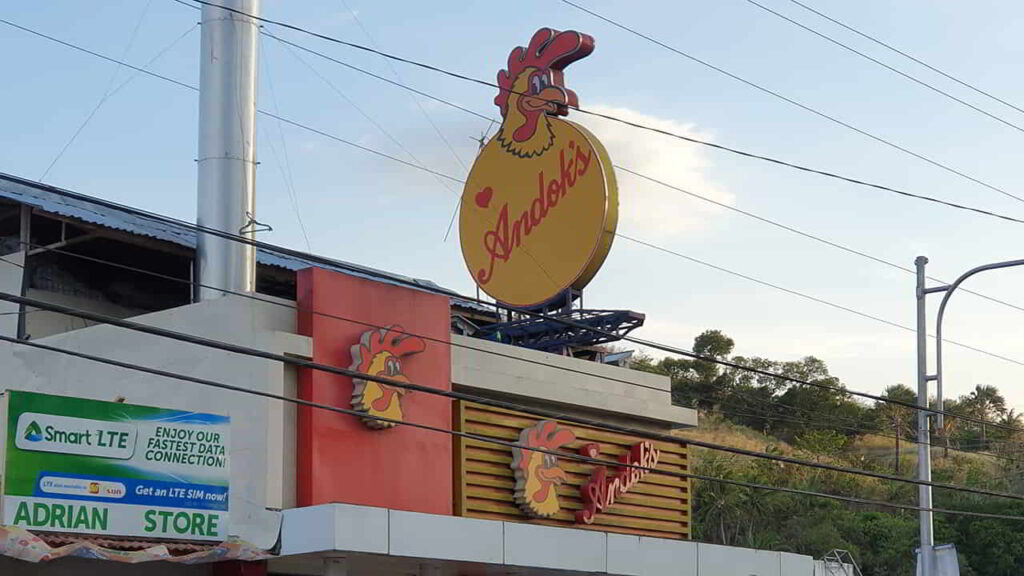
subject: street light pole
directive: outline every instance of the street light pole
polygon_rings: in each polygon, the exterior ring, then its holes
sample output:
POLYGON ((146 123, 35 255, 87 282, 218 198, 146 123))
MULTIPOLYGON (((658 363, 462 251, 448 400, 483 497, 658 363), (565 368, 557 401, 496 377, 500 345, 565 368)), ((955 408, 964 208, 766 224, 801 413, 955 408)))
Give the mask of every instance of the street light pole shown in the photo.
MULTIPOLYGON (((936 384, 937 425, 941 431, 944 425, 943 367, 942 354, 944 316, 949 299, 965 280, 981 272, 1024 265, 1024 259, 992 263, 970 269, 948 285, 927 288, 925 268, 929 260, 922 255, 915 259, 917 279, 916 287, 917 309, 917 323, 918 429, 919 452, 918 479, 931 482, 931 450, 928 409, 928 382, 934 380, 936 384), (935 337, 936 341, 936 373, 928 375, 927 361, 926 300, 927 295, 940 292, 944 294, 937 312, 935 337)), ((933 531, 932 494, 930 485, 920 485, 919 490, 919 506, 923 509, 920 513, 920 567, 919 576, 935 576, 935 568, 933 531)))
MULTIPOLYGON (((915 261, 917 279, 916 286, 917 312, 917 375, 918 392, 917 396, 918 412, 918 479, 926 483, 931 482, 931 454, 928 403, 927 343, 926 314, 926 276, 925 269, 928 259, 920 255, 915 261)), ((933 536, 932 490, 930 484, 923 484, 918 487, 920 512, 920 539, 919 576, 934 576, 933 536)))

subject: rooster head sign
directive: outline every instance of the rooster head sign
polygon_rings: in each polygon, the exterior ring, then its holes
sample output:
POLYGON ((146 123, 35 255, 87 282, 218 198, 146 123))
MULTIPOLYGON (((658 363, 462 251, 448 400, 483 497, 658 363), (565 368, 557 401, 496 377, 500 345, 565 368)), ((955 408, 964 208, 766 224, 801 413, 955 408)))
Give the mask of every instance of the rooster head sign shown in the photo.
MULTIPOLYGON (((369 330, 362 334, 359 343, 351 345, 352 364, 349 369, 399 383, 409 383, 403 365, 404 358, 425 350, 425 341, 421 338, 405 334, 402 327, 396 325, 385 328, 369 330)), ((369 428, 382 429, 393 427, 405 420, 401 399, 408 389, 373 380, 353 377, 352 408, 364 414, 363 421, 369 428)))
POLYGON ((520 509, 531 517, 548 518, 560 511, 560 506, 556 488, 566 480, 566 473, 559 467, 558 458, 552 452, 577 439, 572 430, 561 426, 553 421, 541 421, 536 424, 521 431, 518 447, 513 450, 512 468, 516 479, 515 490, 515 500, 520 509))
POLYGON ((498 73, 499 92, 494 101, 501 111, 502 125, 481 150, 471 170, 461 200, 460 233, 464 260, 478 287, 498 301, 513 307, 534 308, 554 301, 568 289, 581 290, 595 275, 609 252, 617 224, 618 196, 611 160, 601 143, 585 128, 562 118, 579 105, 576 93, 565 86, 564 67, 589 55, 595 47, 593 38, 583 33, 542 28, 535 33, 527 46, 513 49, 505 68, 498 73))

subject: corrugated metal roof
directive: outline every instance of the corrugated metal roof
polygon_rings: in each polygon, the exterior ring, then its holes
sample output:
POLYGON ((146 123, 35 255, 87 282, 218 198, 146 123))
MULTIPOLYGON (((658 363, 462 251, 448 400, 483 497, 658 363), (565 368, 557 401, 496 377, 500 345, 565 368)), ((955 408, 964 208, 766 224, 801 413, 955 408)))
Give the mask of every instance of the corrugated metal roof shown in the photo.
MULTIPOLYGON (((99 226, 168 242, 194 250, 197 242, 197 232, 187 224, 170 221, 154 215, 149 217, 142 211, 118 206, 117 204, 48 185, 0 173, 0 197, 19 203, 29 205, 42 211, 99 226)), ((444 292, 451 296, 454 303, 462 307, 489 312, 493 312, 493 308, 458 297, 456 293, 429 280, 413 278, 341 261, 311 255, 309 260, 296 255, 273 252, 261 248, 257 250, 257 261, 262 264, 293 270, 316 266, 359 277, 401 286, 417 287, 430 292, 444 292)))

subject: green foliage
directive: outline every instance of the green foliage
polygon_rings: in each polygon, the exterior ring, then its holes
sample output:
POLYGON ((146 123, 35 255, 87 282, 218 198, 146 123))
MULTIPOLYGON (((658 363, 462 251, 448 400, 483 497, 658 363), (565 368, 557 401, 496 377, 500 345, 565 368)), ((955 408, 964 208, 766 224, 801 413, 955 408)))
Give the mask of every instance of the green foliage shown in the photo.
MULTIPOLYGON (((793 445, 807 458, 854 468, 887 471, 891 464, 902 474, 915 465, 917 426, 916 412, 912 407, 888 402, 862 403, 851 397, 822 361, 811 356, 790 362, 733 356, 734 341, 719 330, 706 330, 695 339, 693 351, 705 356, 814 383, 827 384, 831 389, 795 384, 784 379, 701 360, 637 357, 632 367, 671 377, 673 402, 699 409, 706 424, 748 427, 765 435, 765 446, 793 445), (873 452, 857 452, 851 445, 870 441, 873 452)), ((853 505, 824 499, 705 481, 694 481, 694 539, 729 545, 788 551, 819 557, 835 548, 851 550, 866 575, 913 575, 918 537, 917 512, 853 505)), ((1015 435, 1001 427, 982 426, 953 417, 946 417, 942 428, 933 432, 933 444, 962 449, 935 460, 935 481, 1022 492, 1024 488, 1024 435, 1015 435), (998 466, 989 455, 963 454, 965 449, 1001 455, 998 466)), ((705 450, 694 450, 694 472, 706 476, 741 480, 761 485, 786 487, 900 503, 915 502, 917 490, 913 485, 871 479, 759 459, 738 457, 705 450)), ((936 514, 936 542, 955 543, 960 554, 962 576, 1004 576, 1024 574, 1024 522, 936 514)), ((950 414, 964 414, 1018 428, 1024 427, 1024 419, 1008 406, 996 387, 979 385, 969 394, 943 405, 950 414)), ((1024 503, 990 499, 937 490, 935 507, 1024 516, 1024 503)), ((916 392, 903 384, 889 385, 882 396, 908 404, 916 404, 916 392)))

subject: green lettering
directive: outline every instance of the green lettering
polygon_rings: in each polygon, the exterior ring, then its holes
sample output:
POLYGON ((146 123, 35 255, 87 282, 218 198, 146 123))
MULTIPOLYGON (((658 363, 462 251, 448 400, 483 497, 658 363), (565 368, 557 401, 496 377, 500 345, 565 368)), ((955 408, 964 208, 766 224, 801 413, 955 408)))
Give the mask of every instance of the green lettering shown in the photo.
POLYGON ((45 504, 39 503, 35 503, 33 506, 33 514, 32 525, 37 526, 44 526, 48 525, 50 518, 50 510, 45 504))
POLYGON ((106 531, 108 528, 108 516, 109 510, 105 508, 102 509, 94 507, 92 508, 91 529, 94 530, 99 530, 106 531))
POLYGON ((183 512, 179 512, 174 516, 173 526, 176 533, 180 534, 184 534, 190 531, 191 524, 189 514, 183 512), (184 525, 181 524, 180 520, 184 520, 184 525))
MULTIPOLYGON (((68 524, 65 523, 65 516, 67 511, 62 505, 55 505, 52 510, 51 514, 50 523, 51 527, 69 528, 68 524)), ((70 522, 71 518, 67 518, 68 522, 70 522)))
POLYGON ((144 515, 145 524, 144 529, 145 532, 153 532, 156 528, 156 521, 152 518, 156 512, 155 510, 147 510, 144 515))
POLYGON ((17 509, 13 523, 15 525, 19 525, 23 524, 32 525, 31 519, 29 513, 28 504, 25 502, 20 502, 17 509))
MULTIPOLYGON (((73 528, 77 529, 82 527, 90 529, 88 509, 84 506, 79 506, 77 509, 77 514, 75 514, 75 518, 73 528)), ((73 507, 69 506, 69 517, 72 510, 73 507)))
POLYGON ((168 532, 169 528, 168 524, 171 517, 174 513, 167 511, 159 511, 158 514, 162 520, 162 524, 160 532, 164 533, 168 532))
POLYGON ((211 514, 207 516, 207 536, 215 536, 219 535, 218 522, 219 518, 217 515, 211 514))
POLYGON ((206 521, 205 523, 206 515, 199 513, 192 513, 192 520, 191 533, 194 535, 203 536, 208 535, 205 530, 206 521))

